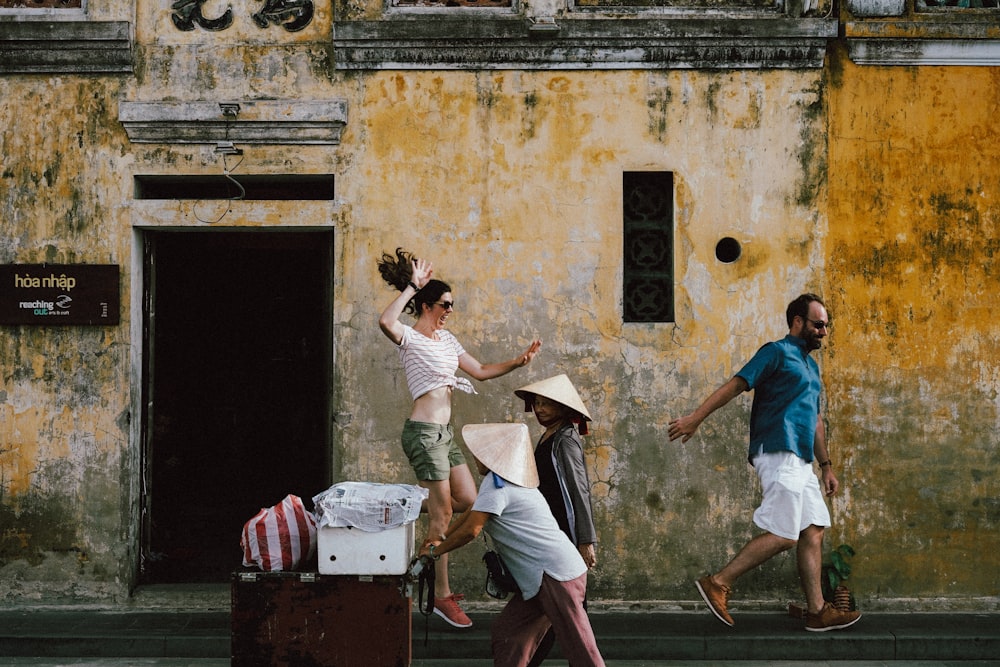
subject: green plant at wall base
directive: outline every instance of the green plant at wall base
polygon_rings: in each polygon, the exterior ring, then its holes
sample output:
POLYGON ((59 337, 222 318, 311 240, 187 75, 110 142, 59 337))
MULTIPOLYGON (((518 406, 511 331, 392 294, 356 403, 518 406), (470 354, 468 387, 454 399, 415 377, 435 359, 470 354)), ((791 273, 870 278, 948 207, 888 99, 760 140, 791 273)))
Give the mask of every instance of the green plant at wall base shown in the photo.
POLYGON ((827 558, 822 567, 822 584, 824 599, 839 607, 845 606, 845 595, 849 597, 849 608, 854 610, 855 606, 853 597, 842 583, 849 578, 851 571, 851 565, 847 560, 855 555, 855 550, 850 545, 843 544, 830 551, 827 558))

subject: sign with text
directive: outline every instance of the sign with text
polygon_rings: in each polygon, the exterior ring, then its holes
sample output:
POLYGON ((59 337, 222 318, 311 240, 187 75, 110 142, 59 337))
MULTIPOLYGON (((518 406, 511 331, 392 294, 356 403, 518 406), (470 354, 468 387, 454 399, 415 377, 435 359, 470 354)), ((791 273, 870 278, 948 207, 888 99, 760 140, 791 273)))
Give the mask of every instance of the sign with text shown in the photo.
POLYGON ((120 296, 120 271, 118 265, 73 265, 36 264, 32 265, 0 265, 0 324, 70 325, 119 324, 120 296))

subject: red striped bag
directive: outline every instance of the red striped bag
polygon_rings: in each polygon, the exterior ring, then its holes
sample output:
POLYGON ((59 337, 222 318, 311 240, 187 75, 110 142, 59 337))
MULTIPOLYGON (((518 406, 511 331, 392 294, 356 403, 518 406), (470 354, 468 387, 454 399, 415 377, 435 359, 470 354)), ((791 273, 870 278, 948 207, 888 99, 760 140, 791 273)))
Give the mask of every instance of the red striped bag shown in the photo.
POLYGON ((310 560, 315 555, 317 538, 316 521, 312 513, 306 510, 300 498, 290 494, 278 505, 262 509, 244 525, 241 542, 244 554, 243 565, 247 567, 256 565, 265 572, 295 570, 302 562, 310 560))

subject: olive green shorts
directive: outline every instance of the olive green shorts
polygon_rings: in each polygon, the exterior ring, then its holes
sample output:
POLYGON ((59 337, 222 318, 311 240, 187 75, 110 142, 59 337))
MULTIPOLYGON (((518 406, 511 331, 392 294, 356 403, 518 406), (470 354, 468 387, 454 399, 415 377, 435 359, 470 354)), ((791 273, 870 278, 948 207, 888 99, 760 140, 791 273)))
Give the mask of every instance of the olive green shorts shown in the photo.
POLYGON ((453 430, 450 424, 438 424, 414 421, 407 419, 401 437, 402 446, 419 481, 439 481, 449 479, 451 468, 466 463, 464 455, 453 437, 453 430))

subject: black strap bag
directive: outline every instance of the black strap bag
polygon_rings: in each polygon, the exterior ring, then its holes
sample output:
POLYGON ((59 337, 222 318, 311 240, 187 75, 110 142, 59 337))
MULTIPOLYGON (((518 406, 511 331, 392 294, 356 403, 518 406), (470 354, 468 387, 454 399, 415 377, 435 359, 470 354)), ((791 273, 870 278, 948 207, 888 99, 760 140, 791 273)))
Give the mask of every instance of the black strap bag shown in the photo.
POLYGON ((483 557, 487 572, 485 587, 487 594, 496 599, 504 599, 510 594, 518 591, 518 587, 516 582, 499 553, 488 548, 483 557))

